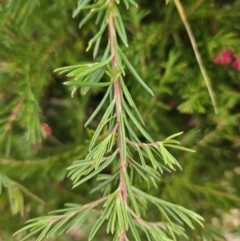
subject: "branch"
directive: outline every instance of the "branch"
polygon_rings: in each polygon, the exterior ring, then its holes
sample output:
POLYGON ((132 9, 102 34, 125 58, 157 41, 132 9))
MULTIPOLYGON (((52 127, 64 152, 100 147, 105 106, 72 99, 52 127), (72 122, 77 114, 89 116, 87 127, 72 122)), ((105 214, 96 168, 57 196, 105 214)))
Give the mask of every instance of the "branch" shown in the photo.
POLYGON ((8 131, 12 128, 12 124, 15 120, 16 119, 18 114, 20 111, 23 104, 23 100, 20 100, 12 112, 12 113, 8 122, 5 128, 6 131, 8 131))
POLYGON ((217 114, 218 112, 215 96, 206 70, 203 64, 201 56, 198 49, 196 41, 190 26, 188 22, 187 18, 181 3, 180 0, 174 0, 174 2, 184 25, 185 27, 191 42, 194 53, 200 69, 203 77, 205 81, 210 97, 214 108, 215 113, 217 114))
MULTIPOLYGON (((119 187, 121 195, 122 198, 125 203, 127 202, 127 191, 126 184, 124 178, 123 173, 126 169, 126 161, 123 155, 122 145, 121 141, 123 137, 122 136, 122 128, 125 128, 120 124, 120 120, 122 113, 122 98, 121 100, 122 94, 120 80, 117 76, 114 79, 114 95, 116 106, 115 105, 115 110, 117 122, 117 130, 118 138, 117 145, 119 150, 119 154, 120 176, 120 182, 119 187)), ((116 31, 114 23, 114 14, 112 9, 114 4, 114 0, 110 0, 110 9, 111 9, 109 18, 108 22, 109 36, 110 47, 112 59, 111 64, 112 62, 112 69, 118 68, 116 56, 116 50, 114 44, 114 38, 116 35, 116 31)))
MULTIPOLYGON (((74 216, 79 213, 89 208, 92 208, 97 206, 105 201, 106 201, 109 196, 110 195, 103 197, 93 202, 87 204, 83 206, 79 209, 73 212, 72 212, 71 216, 74 216)), ((58 216, 51 219, 50 221, 52 224, 55 223, 64 218, 68 215, 70 214, 68 213, 64 213, 66 214, 58 215, 58 216)))
POLYGON ((160 222, 147 222, 145 221, 136 214, 132 209, 128 208, 128 209, 130 213, 136 221, 138 224, 143 226, 150 231, 151 231, 151 227, 150 229, 149 225, 155 226, 160 228, 164 228, 165 227, 164 223, 160 222))
MULTIPOLYGON (((127 204, 127 201, 128 197, 126 183, 124 177, 124 172, 126 169, 126 157, 123 155, 124 151, 122 145, 122 138, 124 138, 121 133, 125 132, 124 127, 121 123, 121 116, 123 111, 122 108, 122 92, 121 87, 120 80, 118 76, 117 75, 114 79, 114 89, 115 107, 115 111, 117 123, 117 131, 116 131, 118 136, 117 143, 117 147, 119 151, 119 155, 120 181, 119 186, 120 196, 124 203, 127 204)), ((110 6, 110 15, 108 21, 109 40, 110 44, 110 49, 112 60, 111 59, 112 69, 114 73, 115 71, 113 70, 118 69, 118 67, 116 53, 117 49, 116 51, 114 44, 114 39, 116 36, 116 31, 114 23, 114 11, 113 13, 114 0, 109 0, 110 6)), ((126 232, 126 228, 123 229, 119 237, 119 241, 126 241, 127 239, 126 232)))

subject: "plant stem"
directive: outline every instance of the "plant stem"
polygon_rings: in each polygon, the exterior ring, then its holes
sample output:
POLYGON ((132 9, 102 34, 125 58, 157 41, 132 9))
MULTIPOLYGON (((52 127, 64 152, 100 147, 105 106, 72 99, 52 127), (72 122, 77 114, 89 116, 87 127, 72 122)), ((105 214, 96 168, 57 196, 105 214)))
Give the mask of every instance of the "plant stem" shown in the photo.
MULTIPOLYGON (((103 197, 97 200, 87 204, 83 206, 77 210, 73 212, 72 212, 71 216, 73 217, 77 214, 80 213, 89 208, 92 208, 97 206, 105 201, 106 201, 109 196, 110 195, 103 197)), ((55 223, 61 220, 66 217, 66 216, 70 214, 68 213, 64 213, 66 214, 59 215, 53 218, 52 217, 51 223, 55 223)))
POLYGON ((205 81, 210 97, 214 108, 215 114, 219 113, 218 112, 217 105, 215 97, 212 86, 210 81, 206 70, 203 63, 201 56, 199 52, 195 38, 187 19, 187 18, 181 3, 180 0, 174 0, 174 2, 181 18, 183 23, 185 27, 191 42, 194 53, 200 69, 203 77, 205 81))
POLYGON ((9 120, 5 128, 6 131, 8 131, 12 128, 12 124, 16 119, 18 115, 18 113, 19 113, 21 109, 23 104, 23 100, 20 100, 16 106, 13 110, 9 120))
MULTIPOLYGON (((124 171, 126 171, 126 162, 125 158, 123 154, 122 139, 122 134, 124 130, 121 129, 125 127, 120 124, 121 120, 122 110, 122 92, 121 87, 120 80, 118 76, 117 75, 114 79, 114 88, 115 108, 115 112, 117 123, 117 137, 118 135, 117 144, 117 148, 119 151, 119 160, 120 176, 119 191, 120 197, 124 203, 125 204, 127 205, 127 199, 128 197, 126 183, 124 177, 124 171)), ((109 0, 110 7, 110 13, 108 21, 108 27, 109 35, 110 49, 112 60, 111 65, 112 63, 112 70, 118 69, 116 54, 117 49, 116 51, 114 44, 114 39, 116 35, 116 31, 114 21, 114 11, 113 13, 114 0, 109 0)), ((127 239, 126 233, 126 229, 123 229, 119 237, 119 241, 126 241, 127 239)))

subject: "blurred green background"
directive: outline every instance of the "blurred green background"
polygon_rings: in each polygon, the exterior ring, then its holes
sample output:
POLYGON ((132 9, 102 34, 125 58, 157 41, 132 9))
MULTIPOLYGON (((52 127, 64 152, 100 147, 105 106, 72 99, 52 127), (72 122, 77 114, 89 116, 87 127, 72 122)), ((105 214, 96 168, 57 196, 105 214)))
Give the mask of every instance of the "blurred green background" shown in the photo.
MULTIPOLYGON (((122 5, 121 12, 129 37, 129 47, 124 50, 138 72, 155 93, 155 97, 150 97, 141 86, 136 84, 130 75, 126 75, 126 82, 146 123, 146 128, 155 140, 161 140, 174 133, 184 131, 180 139, 182 145, 198 151, 194 154, 177 151, 173 152, 184 169, 171 174, 165 173, 158 190, 152 189, 152 194, 190 209, 203 216, 205 220, 205 229, 187 230, 190 240, 239 240, 240 230, 240 78, 240 0, 207 0, 186 0, 182 2, 187 17, 197 42, 206 69, 211 80, 218 107, 218 115, 214 113, 213 107, 193 51, 187 32, 173 3, 165 4, 165 1, 156 1, 140 0, 138 9, 126 10, 122 5)), ((89 128, 83 128, 84 122, 88 118, 103 96, 102 90, 93 90, 84 97, 80 92, 72 99, 69 88, 61 84, 67 79, 52 72, 59 67, 92 60, 92 51, 86 52, 88 40, 95 34, 98 27, 91 21, 80 30, 78 25, 85 12, 72 19, 72 14, 77 5, 78 0, 51 1, 35 0, 0 0, 0 193, 0 240, 19 240, 11 235, 30 218, 47 214, 49 211, 63 207, 64 203, 86 203, 95 197, 88 192, 95 183, 91 181, 74 190, 65 170, 74 161, 87 154, 89 141, 101 117, 101 112, 89 128)), ((75 228, 74 232, 51 240, 83 240, 85 234, 75 228)), ((99 51, 103 53, 107 37, 106 33, 99 51)), ((98 236, 99 240, 112 240, 104 235, 104 229, 103 234, 98 236)), ((150 215, 154 215, 154 210, 149 210, 150 215)))

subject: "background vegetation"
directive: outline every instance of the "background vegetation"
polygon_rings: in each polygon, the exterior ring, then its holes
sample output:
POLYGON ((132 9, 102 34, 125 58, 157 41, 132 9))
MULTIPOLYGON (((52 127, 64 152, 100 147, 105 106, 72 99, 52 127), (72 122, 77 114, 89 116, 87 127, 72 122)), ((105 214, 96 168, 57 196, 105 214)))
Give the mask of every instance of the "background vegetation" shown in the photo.
MULTIPOLYGON (((196 153, 174 152, 184 170, 169 174, 165 174, 158 184, 160 188, 151 190, 152 194, 190 209, 203 216, 205 220, 205 229, 198 227, 193 231, 186 228, 190 240, 222 240, 221 234, 240 235, 239 223, 240 185, 239 179, 240 173, 239 159, 240 155, 240 36, 240 1, 187 0, 182 3, 187 17, 194 34, 206 69, 211 80, 218 108, 218 115, 214 113, 213 107, 198 65, 188 36, 175 5, 171 2, 167 5, 162 1, 140 0, 138 9, 121 9, 121 14, 127 28, 129 47, 125 49, 126 54, 156 96, 150 98, 140 85, 135 85, 129 76, 126 82, 147 125, 147 130, 155 140, 162 140, 173 133, 184 131, 180 139, 182 145, 194 149, 196 153)), ((72 18, 72 14, 77 4, 76 0, 54 1, 26 0, 0 0, 0 180, 0 237, 4 240, 18 240, 11 237, 13 233, 22 226, 30 218, 46 214, 51 210, 62 208, 64 203, 86 203, 98 194, 89 194, 89 190, 96 184, 92 180, 75 189, 71 189, 72 183, 67 177, 66 168, 74 161, 86 155, 90 139, 101 117, 101 112, 89 128, 84 128, 84 124, 103 96, 102 90, 94 90, 84 96, 79 92, 71 99, 70 89, 62 85, 66 78, 52 72, 56 68, 92 60, 92 51, 86 52, 88 40, 95 34, 97 27, 92 20, 79 30, 78 26, 83 15, 72 18)), ((54 240, 79 240, 83 234, 77 230, 54 240)), ((150 215, 154 215, 154 210, 150 210, 150 215)))

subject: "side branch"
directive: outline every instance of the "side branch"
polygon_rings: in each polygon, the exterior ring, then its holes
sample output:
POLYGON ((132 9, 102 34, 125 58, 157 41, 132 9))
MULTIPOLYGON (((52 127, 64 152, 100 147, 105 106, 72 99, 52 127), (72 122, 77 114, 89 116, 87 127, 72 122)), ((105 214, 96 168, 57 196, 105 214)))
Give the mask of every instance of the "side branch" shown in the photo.
POLYGON ((15 120, 16 119, 18 114, 20 111, 23 104, 23 100, 20 100, 14 109, 7 124, 5 128, 6 131, 8 131, 12 128, 12 124, 15 120))
MULTIPOLYGON (((106 201, 109 196, 110 195, 103 197, 97 200, 87 204, 83 206, 77 210, 73 212, 72 212, 71 216, 73 217, 77 214, 86 210, 89 208, 93 208, 97 206, 105 201, 106 201)), ((64 218, 66 218, 69 213, 64 214, 60 215, 59 215, 51 219, 50 220, 51 223, 55 223, 58 222, 64 218)))

